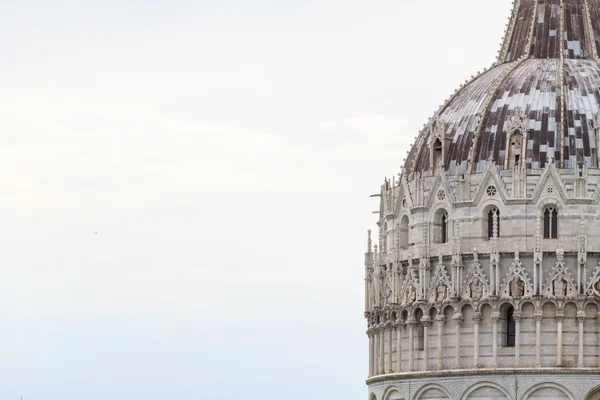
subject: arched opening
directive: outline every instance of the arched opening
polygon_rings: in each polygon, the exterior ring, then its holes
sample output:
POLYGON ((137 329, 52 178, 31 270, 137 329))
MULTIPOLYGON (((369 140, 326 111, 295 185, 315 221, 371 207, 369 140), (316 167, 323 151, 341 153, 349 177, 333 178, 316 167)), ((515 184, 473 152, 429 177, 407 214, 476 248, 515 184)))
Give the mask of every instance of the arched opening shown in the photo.
POLYGON ((415 327, 415 349, 418 351, 424 351, 424 327, 421 322, 422 316, 423 318, 423 313, 421 309, 417 309, 415 312, 415 319, 417 323, 415 327))
POLYGON ((516 325, 514 317, 514 309, 512 306, 507 309, 506 316, 506 347, 515 347, 516 341, 516 325))
POLYGON ((435 243, 444 244, 449 242, 449 220, 448 213, 443 209, 436 211, 433 222, 434 222, 433 231, 433 242, 435 243))
POLYGON ((408 216, 404 215, 401 219, 400 226, 400 248, 402 249, 406 249, 408 248, 409 240, 409 220, 408 216))
POLYGON ((492 238, 496 237, 500 237, 500 212, 498 208, 494 207, 495 208, 490 209, 487 215, 487 238, 488 240, 492 238), (496 230, 496 236, 494 234, 494 226, 496 230))
POLYGON ((554 239, 558 238, 558 212, 556 208, 552 207, 547 207, 544 212, 544 239, 554 239))
POLYGON ((509 147, 509 167, 514 166, 520 165, 523 159, 522 155, 523 147, 523 140, 524 138, 522 133, 518 129, 510 136, 509 147))

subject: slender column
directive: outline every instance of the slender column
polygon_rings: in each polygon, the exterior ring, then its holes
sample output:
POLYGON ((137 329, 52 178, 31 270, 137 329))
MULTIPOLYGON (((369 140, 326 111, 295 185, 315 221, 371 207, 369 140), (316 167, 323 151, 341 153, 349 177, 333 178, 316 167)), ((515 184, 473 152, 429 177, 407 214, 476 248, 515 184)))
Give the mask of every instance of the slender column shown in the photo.
POLYGON ((381 375, 385 374, 385 367, 384 363, 385 357, 385 328, 382 326, 379 331, 379 342, 380 346, 379 363, 379 371, 381 375))
POLYGON ((374 341, 373 332, 371 328, 367 331, 367 332, 369 340, 369 377, 373 376, 374 374, 374 341))
POLYGON ((492 365, 494 368, 498 367, 498 323, 500 319, 500 317, 496 311, 492 317, 493 324, 492 347, 492 352, 493 358, 492 365))
POLYGON ((376 325, 372 330, 373 340, 373 365, 374 375, 378 375, 379 373, 378 352, 379 354, 378 339, 378 329, 376 325))
POLYGON ((563 328, 564 312, 558 312, 556 316, 557 324, 557 347, 556 351, 557 357, 557 361, 556 366, 558 367, 562 366, 563 343, 563 328))
POLYGON ((445 318, 443 315, 439 315, 436 317, 437 327, 437 369, 442 371, 443 367, 443 327, 445 323, 445 318))
POLYGON ((482 317, 480 312, 476 312, 473 318, 474 330, 474 355, 473 366, 476 368, 480 367, 479 366, 479 342, 480 324, 482 320, 482 317))
POLYGON ((388 373, 392 373, 393 371, 393 364, 392 366, 393 358, 392 360, 393 354, 393 332, 394 330, 390 322, 388 322, 388 348, 387 367, 386 372, 388 373))
POLYGON ((579 311, 578 314, 577 318, 579 323, 579 348, 578 363, 578 367, 584 367, 584 324, 586 317, 585 311, 579 311))
MULTIPOLYGON (((598 365, 600 368, 600 328, 597 328, 598 336, 599 334, 598 341, 598 346, 599 344, 598 353, 598 361, 599 365, 598 365)), ((600 316, 599 314, 597 321, 597 322, 600 327, 600 316)))
POLYGON ((518 368, 520 367, 520 325, 522 318, 521 313, 519 312, 515 312, 513 317, 515 321, 515 367, 518 368))
POLYGON ((427 371, 429 368, 429 329, 432 324, 431 318, 428 316, 424 316, 421 321, 423 325, 424 329, 423 355, 424 359, 424 363, 423 370, 427 371))
POLYGON ((411 318, 407 323, 409 326, 409 371, 414 371, 414 357, 415 353, 414 334, 416 321, 415 320, 411 318))
POLYGON ((453 320, 455 324, 455 368, 459 369, 460 367, 460 328, 462 324, 464 321, 461 314, 460 313, 454 316, 453 320))
POLYGON ((396 359, 397 357, 396 366, 396 372, 400 373, 401 371, 402 373, 402 364, 403 358, 402 360, 403 354, 402 356, 403 351, 402 344, 402 339, 403 327, 401 322, 399 322, 396 328, 397 334, 396 359))
POLYGON ((541 324, 543 316, 539 314, 534 315, 534 316, 536 323, 536 367, 541 367, 541 324))

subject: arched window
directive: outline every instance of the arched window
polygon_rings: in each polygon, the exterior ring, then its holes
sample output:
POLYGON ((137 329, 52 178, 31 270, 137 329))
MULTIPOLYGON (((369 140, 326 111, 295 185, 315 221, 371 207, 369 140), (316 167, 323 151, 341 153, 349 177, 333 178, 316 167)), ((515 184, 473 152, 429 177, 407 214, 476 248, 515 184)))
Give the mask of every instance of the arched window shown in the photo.
POLYGON ((443 209, 439 209, 435 214, 433 220, 433 234, 432 238, 434 243, 443 244, 448 243, 450 238, 449 229, 449 220, 448 213, 443 209))
POLYGON ((416 350, 419 351, 423 351, 424 349, 424 327, 422 323, 419 323, 416 327, 416 338, 415 336, 416 342, 416 350))
POLYGON ((446 212, 442 217, 441 226, 441 235, 442 235, 441 239, 441 243, 448 243, 448 216, 446 212))
POLYGON ((514 315, 514 308, 510 306, 507 310, 506 319, 506 347, 515 347, 516 342, 515 341, 516 331, 514 315))
POLYGON ((400 224, 400 248, 402 249, 406 249, 408 248, 409 240, 409 219, 406 215, 402 217, 400 224))
POLYGON ((519 165, 522 159, 523 136, 520 131, 517 130, 511 135, 509 144, 510 148, 510 165, 519 165))
POLYGON ((544 212, 544 238, 549 239, 554 239, 558 238, 558 213, 556 209, 552 207, 547 207, 544 212))
POLYGON ((500 212, 497 208, 493 208, 488 212, 487 219, 487 239, 490 239, 494 237, 494 219, 496 223, 497 234, 497 237, 500 237, 500 212))

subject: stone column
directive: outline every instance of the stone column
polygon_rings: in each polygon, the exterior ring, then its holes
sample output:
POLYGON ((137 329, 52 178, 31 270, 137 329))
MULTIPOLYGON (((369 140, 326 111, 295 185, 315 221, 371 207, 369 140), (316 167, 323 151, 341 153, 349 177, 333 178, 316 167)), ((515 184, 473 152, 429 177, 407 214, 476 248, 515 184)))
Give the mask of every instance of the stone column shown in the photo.
POLYGON ((423 348, 423 353, 424 363, 423 370, 427 371, 429 368, 429 329, 432 324, 431 318, 429 316, 425 316, 420 320, 424 327, 423 348))
POLYGON ((557 361, 556 366, 558 367, 562 366, 563 343, 563 326, 564 314, 562 311, 558 311, 556 316, 557 324, 557 349, 556 347, 557 361))
POLYGON ((378 354, 377 356, 378 350, 378 341, 377 328, 373 326, 372 330, 373 346, 373 355, 372 359, 373 365, 373 374, 376 375, 378 374, 378 354))
POLYGON ((536 313, 534 316, 536 323, 536 367, 541 367, 541 324, 543 316, 544 315, 540 314, 536 313))
POLYGON ((443 327, 445 323, 445 318, 443 315, 439 315, 436 317, 437 327, 437 369, 442 371, 443 367, 443 327))
POLYGON ((379 342, 380 346, 379 363, 379 368, 380 374, 385 374, 385 367, 384 363, 385 357, 385 328, 386 327, 382 326, 379 331, 379 342))
POLYGON ((474 355, 473 366, 476 368, 480 367, 479 366, 479 342, 480 324, 482 320, 482 317, 480 312, 476 312, 474 315, 473 319, 474 329, 474 355))
POLYGON ((514 313, 513 317, 515 321, 515 366, 516 368, 520 367, 520 323, 522 319, 521 313, 517 311, 517 312, 514 313))
MULTIPOLYGON (((598 359, 599 365, 598 365, 600 368, 600 328, 596 328, 599 330, 597 330, 599 335, 598 340, 599 347, 598 352, 598 359)), ((600 325, 600 313, 597 320, 599 327, 600 325)), ((600 155, 599 156, 600 158, 600 155)))
POLYGON ((396 327, 397 335, 396 339, 397 339, 396 355, 397 357, 396 372, 400 373, 401 371, 402 373, 402 362, 403 352, 402 339, 403 327, 401 322, 399 322, 396 327))
POLYGON ((388 352, 387 363, 388 365, 386 371, 388 373, 392 373, 393 371, 393 339, 393 328, 391 322, 388 322, 388 352))
POLYGON ((373 332, 370 327, 368 330, 367 328, 367 335, 369 338, 369 377, 373 376, 373 332))
POLYGON ((577 317, 579 324, 579 342, 578 367, 582 368, 583 366, 584 368, 584 325, 586 318, 586 316, 585 311, 579 311, 577 317))
POLYGON ((460 328, 462 324, 464 321, 462 317, 462 314, 458 313, 453 318, 453 320, 455 324, 455 368, 460 369, 460 328))
POLYGON ((379 375, 379 327, 378 329, 376 324, 372 329, 373 335, 373 372, 375 375, 379 375))
POLYGON ((498 323, 500 320, 500 316, 498 312, 494 312, 492 316, 493 325, 492 344, 492 356, 493 358, 492 365, 494 368, 498 367, 498 323))
POLYGON ((416 320, 412 319, 413 318, 409 319, 407 323, 409 327, 409 371, 414 371, 415 348, 414 337, 416 320))

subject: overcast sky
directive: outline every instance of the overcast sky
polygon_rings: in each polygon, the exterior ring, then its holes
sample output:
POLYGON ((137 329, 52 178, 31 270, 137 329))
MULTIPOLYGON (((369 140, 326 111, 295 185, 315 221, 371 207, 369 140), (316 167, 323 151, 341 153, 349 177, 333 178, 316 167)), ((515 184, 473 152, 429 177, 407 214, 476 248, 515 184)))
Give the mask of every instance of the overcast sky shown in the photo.
POLYGON ((510 9, 511 0, 343 1, 195 0, 65 1, 3 0, 0 5, 0 328, 0 399, 53 400, 255 399, 276 400, 365 399, 368 348, 363 317, 363 264, 367 229, 375 228, 377 201, 369 199, 386 177, 397 173, 416 132, 459 84, 494 61, 510 9))

